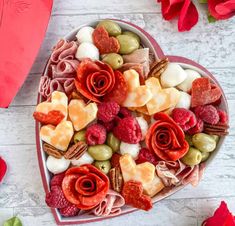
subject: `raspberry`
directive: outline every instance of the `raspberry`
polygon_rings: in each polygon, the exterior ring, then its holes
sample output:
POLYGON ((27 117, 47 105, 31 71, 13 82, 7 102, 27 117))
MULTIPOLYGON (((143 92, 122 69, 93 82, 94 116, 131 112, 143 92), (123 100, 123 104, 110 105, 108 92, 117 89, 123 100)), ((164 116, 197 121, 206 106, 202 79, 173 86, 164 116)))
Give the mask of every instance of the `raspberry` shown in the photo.
POLYGON ((121 155, 117 153, 114 153, 112 156, 111 160, 111 164, 112 168, 117 167, 121 166, 120 165, 119 162, 121 155))
POLYGON ((69 205, 63 208, 60 208, 59 211, 62 216, 66 217, 70 217, 78 215, 79 211, 80 211, 79 208, 76 207, 76 205, 70 203, 69 205))
POLYGON ((99 124, 94 124, 90 126, 86 131, 85 137, 86 137, 87 144, 90 145, 104 144, 106 140, 106 131, 105 127, 99 124))
POLYGON ((197 122, 196 118, 193 112, 189 110, 182 108, 175 108, 172 112, 172 117, 175 122, 185 131, 186 131, 191 128, 195 126, 197 122))
POLYGON ((212 105, 207 105, 203 106, 199 106, 195 108, 194 107, 194 111, 197 117, 201 119, 203 121, 209 124, 211 124, 213 125, 218 123, 219 121, 219 115, 216 108, 212 105))
POLYGON ((138 143, 141 139, 142 135, 140 127, 136 119, 132 117, 126 117, 122 119, 121 118, 118 124, 113 130, 113 134, 120 140, 124 142, 133 144, 138 143))
POLYGON ((112 131, 115 126, 115 121, 113 120, 114 121, 106 122, 99 121, 100 124, 104 126, 107 132, 108 132, 112 131))
POLYGON ((57 186, 55 185, 60 186, 62 185, 62 183, 63 179, 65 175, 65 173, 62 173, 54 175, 50 182, 50 186, 52 187, 53 186, 57 186))
POLYGON ((217 110, 219 117, 219 122, 225 124, 228 122, 228 116, 226 112, 220 109, 217 110))
POLYGON ((69 203, 65 197, 63 193, 62 188, 59 186, 56 185, 51 187, 51 191, 50 192, 46 194, 46 196, 45 200, 48 206, 54 208, 63 208, 69 205, 69 203))
POLYGON ((187 132, 189 135, 193 135, 197 133, 199 133, 203 131, 204 125, 203 121, 199 118, 197 120, 197 124, 193 127, 191 129, 187 130, 187 132))
POLYGON ((112 101, 108 102, 104 102, 99 104, 98 107, 98 111, 97 115, 98 119, 106 123, 112 121, 118 113, 120 109, 120 107, 116 102, 112 101))
POLYGON ((119 113, 118 112, 118 117, 121 118, 130 117, 131 115, 131 111, 130 111, 126 108, 125 107, 121 107, 119 113))
POLYGON ((149 162, 155 165, 157 165, 157 158, 153 152, 146 148, 142 148, 139 153, 138 158, 136 161, 137 164, 140 164, 145 162, 149 162))

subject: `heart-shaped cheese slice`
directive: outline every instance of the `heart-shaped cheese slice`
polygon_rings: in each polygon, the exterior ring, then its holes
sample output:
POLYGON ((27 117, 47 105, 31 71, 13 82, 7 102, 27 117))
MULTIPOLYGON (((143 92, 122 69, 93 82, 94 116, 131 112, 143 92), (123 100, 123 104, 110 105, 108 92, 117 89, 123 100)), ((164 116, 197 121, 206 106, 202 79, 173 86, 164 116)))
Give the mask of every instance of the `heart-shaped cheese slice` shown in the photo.
POLYGON ((170 88, 162 89, 162 88, 158 79, 154 77, 151 77, 145 81, 146 86, 150 89, 153 97, 151 99, 146 105, 149 113, 151 115, 161 111, 163 111, 170 108, 175 106, 178 102, 180 97, 180 92, 175 88, 170 88))
POLYGON ((57 91, 54 91, 51 96, 51 102, 45 101, 37 105, 36 110, 36 112, 40 112, 46 114, 51 111, 53 110, 57 110, 59 111, 65 116, 63 120, 66 120, 67 118, 68 102, 68 98, 65 93, 57 91))
POLYGON ((74 132, 72 123, 69 121, 61 121, 56 127, 51 125, 46 125, 41 127, 40 132, 40 136, 42 140, 56 148, 62 151, 66 151, 67 149, 74 132))
POLYGON ((123 104, 123 106, 128 107, 139 107, 143 106, 152 98, 152 94, 149 88, 145 85, 140 85, 139 75, 135 70, 131 69, 126 71, 125 71, 123 75, 127 84, 128 90, 128 94, 126 99, 123 104))
POLYGON ((82 99, 74 99, 70 101, 68 109, 69 109, 69 115, 70 119, 72 122, 75 130, 78 131, 84 128, 91 122, 95 119, 97 114, 98 108, 96 103, 89 103, 87 106, 82 99))
POLYGON ((129 154, 126 154, 120 157, 120 164, 123 177, 124 181, 126 182, 130 180, 133 180, 138 181, 142 183, 144 189, 144 193, 152 197, 164 188, 164 185, 156 174, 155 170, 155 166, 149 162, 142 163, 137 165, 133 159, 129 154))

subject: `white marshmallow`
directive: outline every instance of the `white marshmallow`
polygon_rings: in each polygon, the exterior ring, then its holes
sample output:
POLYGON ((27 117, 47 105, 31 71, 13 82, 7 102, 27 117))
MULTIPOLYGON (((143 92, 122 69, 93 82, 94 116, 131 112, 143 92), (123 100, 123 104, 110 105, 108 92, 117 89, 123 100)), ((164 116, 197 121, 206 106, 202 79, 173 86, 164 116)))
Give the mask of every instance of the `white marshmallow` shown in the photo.
POLYGON ((95 45, 91 43, 89 43, 83 42, 85 43, 81 43, 78 48, 75 56, 78 60, 81 60, 85 58, 89 58, 93 60, 99 60, 99 51, 95 45))
POLYGON ((169 63, 165 71, 162 73, 161 78, 161 84, 164 88, 173 87, 177 86, 178 85, 184 81, 186 79, 187 75, 183 68, 178 64, 176 63, 169 63))
POLYGON ((187 75, 187 78, 180 84, 178 86, 179 89, 185 92, 189 92, 191 90, 193 81, 196 79, 201 77, 201 75, 196 71, 190 69, 186 69, 185 71, 187 75))
POLYGON ((94 161, 94 159, 90 156, 88 152, 85 152, 80 158, 76 160, 77 159, 71 160, 72 165, 79 166, 83 165, 84 164, 92 164, 94 161))
POLYGON ((176 106, 176 108, 182 108, 189 109, 191 105, 191 97, 188 93, 181 91, 180 92, 180 97, 179 101, 176 106))
POLYGON ((141 129, 142 137, 141 141, 142 140, 144 140, 148 129, 148 124, 146 120, 142 117, 136 117, 136 119, 141 129))
POLYGON ((76 35, 76 37, 79 44, 80 42, 80 44, 84 42, 94 43, 93 42, 93 40, 92 35, 94 31, 94 28, 87 26, 88 27, 84 27, 80 29, 76 35))
POLYGON ((135 144, 131 144, 123 142, 121 142, 120 147, 120 151, 121 155, 127 154, 131 155, 133 159, 137 159, 139 152, 141 148, 140 144, 139 143, 135 144))
POLYGON ((70 164, 70 160, 68 160, 63 157, 59 159, 56 158, 52 156, 48 156, 46 163, 46 165, 49 171, 54 174, 58 174, 63 172, 67 170, 70 164))

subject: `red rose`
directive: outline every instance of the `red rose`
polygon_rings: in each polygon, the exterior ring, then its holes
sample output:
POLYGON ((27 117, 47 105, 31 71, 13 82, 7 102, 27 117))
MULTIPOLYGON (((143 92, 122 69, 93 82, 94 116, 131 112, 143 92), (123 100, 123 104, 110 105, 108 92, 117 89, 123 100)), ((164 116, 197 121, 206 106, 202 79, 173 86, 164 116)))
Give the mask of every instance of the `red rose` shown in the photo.
POLYGON ((215 212, 213 216, 209 218, 202 223, 202 226, 235 226, 235 218, 228 209, 227 204, 223 201, 222 201, 219 207, 215 212))
POLYGON ((95 102, 108 101, 114 101, 120 104, 124 101, 127 95, 127 85, 123 76, 121 72, 117 71, 113 71, 113 70, 109 65, 99 61, 94 62, 89 59, 85 59, 79 64, 77 71, 77 78, 75 84, 79 92, 85 97, 95 102))
POLYGON ((228 19, 229 18, 235 15, 235 0, 208 0, 208 8, 211 15, 218 20, 228 19))
POLYGON ((163 17, 165 20, 170 20, 178 16, 179 16, 178 23, 178 30, 182 32, 183 31, 187 31, 191 29, 198 21, 199 16, 197 10, 195 6, 191 0, 160 0, 161 4, 161 8, 163 17))
POLYGON ((65 196, 67 200, 73 204, 75 204, 78 208, 83 210, 87 210, 91 209, 100 203, 105 197, 109 189, 109 181, 108 177, 95 167, 89 164, 86 164, 79 167, 75 167, 71 168, 66 171, 65 176, 62 183, 62 189, 65 196))
POLYGON ((189 148, 189 146, 185 139, 185 135, 183 131, 167 114, 163 113, 158 113, 154 115, 154 119, 157 121, 148 129, 148 131, 146 135, 146 146, 156 154, 160 159, 168 161, 175 161, 183 157, 187 152, 189 148))

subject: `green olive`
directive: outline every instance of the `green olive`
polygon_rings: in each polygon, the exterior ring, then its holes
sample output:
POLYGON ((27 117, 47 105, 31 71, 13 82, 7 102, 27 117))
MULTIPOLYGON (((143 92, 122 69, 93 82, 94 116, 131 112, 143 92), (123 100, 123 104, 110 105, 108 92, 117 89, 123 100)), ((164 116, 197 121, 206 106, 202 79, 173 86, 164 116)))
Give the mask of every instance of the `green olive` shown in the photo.
POLYGON ((107 139, 107 145, 111 147, 113 152, 115 152, 119 151, 120 147, 120 140, 113 135, 114 134, 110 132, 109 134, 108 132, 107 139))
POLYGON ((120 26, 118 24, 111 20, 104 20, 100 22, 99 22, 97 26, 98 27, 103 26, 109 34, 111 36, 116 36, 120 35, 122 31, 120 26))
POLYGON ((126 35, 127 35, 135 38, 138 42, 140 45, 140 38, 136 33, 129 31, 125 31, 121 34, 126 35))
POLYGON ((218 135, 210 135, 216 142, 217 144, 220 138, 218 135))
POLYGON ((82 130, 77 132, 76 132, 74 136, 74 143, 76 143, 80 141, 84 141, 85 143, 86 139, 85 136, 86 130, 82 130))
POLYGON ((91 146, 88 148, 88 152, 95 160, 102 161, 110 159, 112 156, 112 151, 111 147, 108 147, 110 146, 103 144, 98 145, 91 146))
POLYGON ((102 171, 104 174, 108 174, 108 172, 109 172, 111 168, 111 164, 110 161, 106 160, 107 161, 95 161, 94 166, 95 164, 95 167, 102 171))
POLYGON ((190 147, 188 151, 185 156, 181 159, 182 162, 187 165, 192 166, 196 165, 200 163, 202 159, 202 155, 200 151, 198 149, 190 147))
POLYGON ((185 140, 188 142, 189 146, 193 146, 192 138, 193 137, 187 134, 185 136, 185 140))
POLYGON ((119 53, 122 54, 129 54, 133 52, 134 51, 139 48, 139 43, 136 39, 136 38, 133 37, 128 35, 119 35, 118 37, 117 35, 118 42, 119 40, 120 48, 119 53))
POLYGON ((193 135, 192 139, 193 145, 201 151, 204 152, 213 152, 211 151, 215 150, 216 146, 216 142, 210 135, 203 133, 199 133, 194 135, 193 135))
POLYGON ((110 65, 112 68, 113 69, 115 70, 119 68, 123 65, 123 60, 122 56, 116 53, 108 53, 110 54, 106 54, 102 60, 104 62, 110 65))
POLYGON ((209 158, 210 154, 209 152, 201 152, 202 156, 202 158, 201 162, 203 162, 207 160, 209 158))

